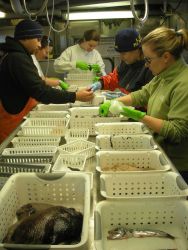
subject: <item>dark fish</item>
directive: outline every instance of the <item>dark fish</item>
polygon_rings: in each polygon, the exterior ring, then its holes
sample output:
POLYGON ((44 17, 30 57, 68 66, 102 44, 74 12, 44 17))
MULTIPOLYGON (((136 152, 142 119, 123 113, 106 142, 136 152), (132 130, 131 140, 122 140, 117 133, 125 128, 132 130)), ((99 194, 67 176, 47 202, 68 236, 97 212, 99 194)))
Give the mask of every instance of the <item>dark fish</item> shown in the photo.
MULTIPOLYGON (((3 243, 22 244, 75 244, 80 241, 83 221, 83 215, 79 212, 72 208, 68 208, 61 206, 52 206, 45 209, 35 212, 33 210, 33 214, 30 213, 30 215, 23 218, 13 225, 9 230, 7 234, 3 240, 3 243)), ((28 211, 32 210, 32 207, 28 208, 28 211)))

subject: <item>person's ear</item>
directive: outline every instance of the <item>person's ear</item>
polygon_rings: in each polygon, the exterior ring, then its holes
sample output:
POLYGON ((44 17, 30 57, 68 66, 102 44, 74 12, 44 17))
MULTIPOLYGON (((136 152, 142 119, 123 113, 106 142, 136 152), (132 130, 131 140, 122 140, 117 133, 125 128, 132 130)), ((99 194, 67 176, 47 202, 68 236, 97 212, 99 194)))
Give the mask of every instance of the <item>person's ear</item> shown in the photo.
POLYGON ((166 52, 168 51, 164 52, 163 56, 165 64, 166 63, 170 60, 170 59, 172 55, 171 56, 170 52, 166 52))

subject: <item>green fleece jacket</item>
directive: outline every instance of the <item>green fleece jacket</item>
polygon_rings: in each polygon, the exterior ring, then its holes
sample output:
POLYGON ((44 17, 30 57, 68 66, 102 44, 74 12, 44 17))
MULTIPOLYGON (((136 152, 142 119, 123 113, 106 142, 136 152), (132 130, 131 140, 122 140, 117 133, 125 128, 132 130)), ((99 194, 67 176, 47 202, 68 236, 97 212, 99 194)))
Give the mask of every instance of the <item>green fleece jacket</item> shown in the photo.
POLYGON ((187 152, 188 146, 188 79, 188 65, 186 65, 182 59, 179 59, 170 67, 155 77, 146 85, 140 90, 135 92, 131 93, 131 95, 133 102, 133 106, 147 106, 147 115, 165 120, 159 133, 156 138, 172 161, 179 170, 188 170, 188 156, 187 152))

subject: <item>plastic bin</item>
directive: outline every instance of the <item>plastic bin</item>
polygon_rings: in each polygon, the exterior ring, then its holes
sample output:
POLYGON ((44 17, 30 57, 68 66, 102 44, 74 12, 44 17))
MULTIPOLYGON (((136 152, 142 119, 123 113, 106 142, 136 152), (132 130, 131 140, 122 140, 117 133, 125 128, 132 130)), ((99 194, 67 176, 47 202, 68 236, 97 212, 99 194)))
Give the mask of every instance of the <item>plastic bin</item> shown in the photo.
POLYGON ((67 116, 69 114, 68 111, 43 111, 37 110, 39 111, 30 111, 29 116, 31 118, 63 118, 67 116))
POLYGON ((149 130, 143 123, 139 122, 123 122, 125 123, 120 122, 116 122, 114 123, 109 124, 105 123, 99 123, 95 125, 96 134, 105 135, 118 135, 135 134, 142 134, 149 133, 149 130))
POLYGON ((143 134, 137 135, 139 134, 135 135, 100 135, 96 136, 96 148, 99 150, 150 150, 157 149, 157 146, 154 141, 152 136, 147 134, 143 134))
POLYGON ((39 146, 59 146, 59 145, 61 138, 62 137, 56 136, 52 137, 48 136, 49 137, 16 137, 11 141, 14 147, 22 147, 39 146))
POLYGON ((181 176, 174 172, 170 172, 164 173, 165 172, 161 173, 146 173, 148 174, 142 173, 143 174, 137 173, 131 175, 131 176, 124 173, 116 174, 102 174, 100 177, 100 191, 102 196, 108 199, 143 198, 161 198, 184 197, 188 196, 188 186, 184 184, 181 176))
POLYGON ((61 118, 28 118, 22 125, 22 127, 33 127, 31 126, 38 127, 66 127, 68 126, 69 118, 65 117, 61 118))
POLYGON ((18 208, 27 203, 45 203, 55 205, 61 205, 67 207, 72 207, 83 213, 83 224, 80 242, 74 245, 40 245, 8 244, 8 247, 6 244, 0 243, 0 248, 4 248, 25 249, 67 249, 86 250, 87 248, 89 226, 90 208, 90 176, 84 173, 67 172, 62 174, 47 174, 21 173, 12 175, 6 183, 0 193, 0 242, 6 234, 8 229, 15 221, 15 215, 18 208))
POLYGON ((50 172, 51 168, 51 164, 26 164, 8 163, 4 163, 0 162, 0 175, 4 174, 8 174, 11 175, 15 173, 22 172, 33 172, 37 173, 41 172, 46 173, 50 172))
POLYGON ((95 143, 90 142, 88 141, 79 139, 79 140, 74 141, 58 147, 59 152, 64 154, 68 153, 69 154, 82 154, 86 156, 87 158, 87 159, 94 156, 95 154, 95 143))
POLYGON ((67 104, 47 104, 49 105, 43 104, 39 104, 36 106, 36 110, 45 111, 66 111, 70 108, 70 104, 69 103, 67 104))
POLYGON ((79 128, 81 129, 73 128, 72 129, 68 129, 65 134, 65 139, 67 143, 80 139, 88 140, 89 134, 89 129, 85 128, 79 128))
POLYGON ((52 163, 54 159, 53 155, 43 155, 45 156, 37 155, 1 155, 0 158, 0 162, 3 163, 8 163, 13 164, 11 163, 18 164, 50 164, 52 163))
POLYGON ((38 136, 42 137, 40 136, 64 136, 66 132, 67 128, 63 126, 64 127, 53 127, 55 126, 49 127, 44 127, 38 126, 40 127, 30 126, 24 126, 26 127, 22 127, 22 129, 16 134, 19 136, 27 136, 33 137, 38 136))
POLYGON ((57 147, 53 146, 46 146, 40 147, 41 146, 37 147, 23 147, 9 148, 5 148, 2 153, 2 155, 28 155, 43 156, 47 155, 51 156, 55 156, 57 149, 57 147))
POLYGON ((52 172, 57 172, 70 171, 74 171, 84 170, 85 165, 86 161, 86 155, 76 154, 77 155, 69 154, 60 154, 57 159, 52 168, 52 172))
POLYGON ((187 250, 188 242, 188 203, 186 200, 172 199, 167 200, 158 198, 159 199, 152 200, 148 198, 143 200, 130 200, 115 202, 117 201, 103 201, 97 204, 95 212, 95 244, 96 250, 126 250, 165 250, 169 249, 187 250), (133 238, 117 240, 107 240, 108 231, 121 227, 136 230, 159 230, 167 233, 175 237, 175 239, 158 237, 133 238))
POLYGON ((108 123, 115 122, 119 121, 119 122, 126 119, 125 117, 121 118, 122 117, 100 117, 99 114, 99 108, 97 107, 83 107, 75 108, 77 107, 69 109, 71 113, 70 124, 70 128, 89 128, 89 134, 91 135, 95 135, 95 124, 98 123, 103 122, 108 123))
POLYGON ((161 152, 157 150, 143 151, 138 151, 134 150, 136 151, 101 151, 97 152, 97 170, 102 173, 107 173, 124 172, 128 173, 143 172, 149 172, 147 173, 166 171, 170 169, 170 164, 161 152), (131 166, 135 168, 133 172, 131 169, 131 166), (139 169, 137 170, 135 172, 135 169, 139 169))
POLYGON ((103 103, 106 99, 105 96, 101 95, 95 95, 93 99, 92 100, 88 102, 84 102, 76 101, 76 102, 72 104, 72 107, 88 106, 98 106, 103 103))
POLYGON ((71 85, 83 86, 87 86, 87 87, 92 84, 94 76, 93 72, 82 72, 78 73, 71 73, 67 74, 67 78, 65 79, 67 83, 69 83, 71 85))

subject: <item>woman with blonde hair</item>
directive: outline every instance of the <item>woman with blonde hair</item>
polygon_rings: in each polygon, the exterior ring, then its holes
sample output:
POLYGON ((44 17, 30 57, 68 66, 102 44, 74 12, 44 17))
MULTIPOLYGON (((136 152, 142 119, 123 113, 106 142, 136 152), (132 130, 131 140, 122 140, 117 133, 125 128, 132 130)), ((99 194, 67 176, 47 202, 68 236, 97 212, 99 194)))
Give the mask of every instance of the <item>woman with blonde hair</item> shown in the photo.
MULTIPOLYGON (((188 31, 184 29, 177 31, 165 27, 161 27, 154 30, 144 37, 142 41, 142 47, 145 60, 145 64, 152 72, 155 77, 146 85, 142 89, 120 98, 116 99, 127 106, 147 106, 147 114, 137 110, 132 110, 126 107, 123 107, 123 113, 130 118, 142 122, 152 129, 155 137, 174 164, 176 168, 180 171, 184 178, 188 181, 188 153, 187 155, 188 142, 188 67, 182 58, 181 55, 184 49, 188 49, 188 31)), ((100 108, 100 113, 105 115, 104 108, 103 104, 100 108)))

